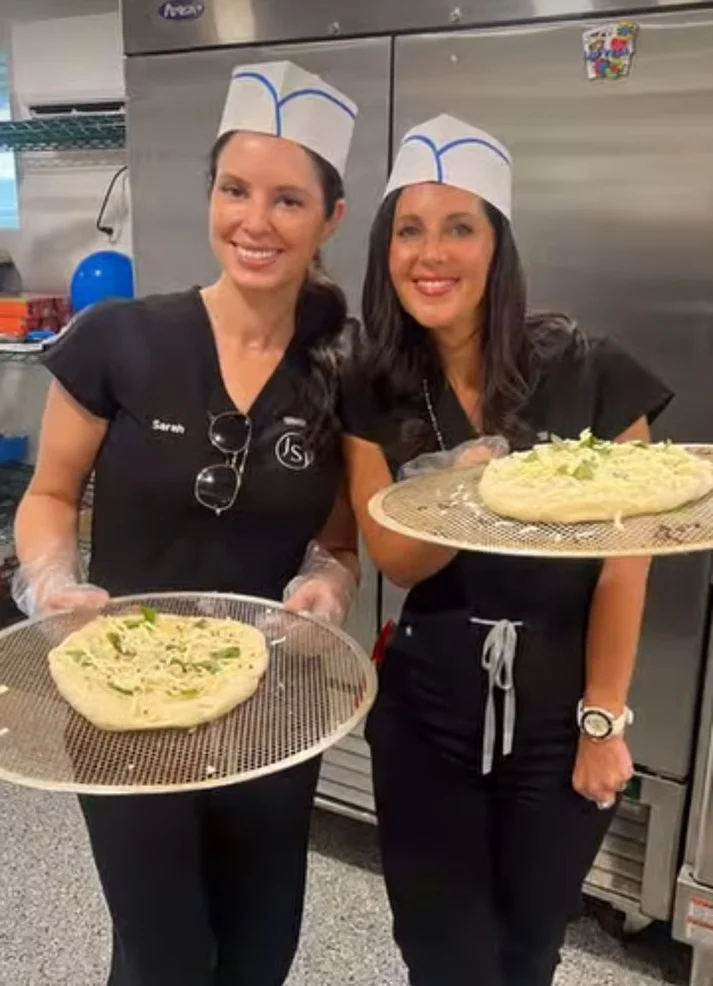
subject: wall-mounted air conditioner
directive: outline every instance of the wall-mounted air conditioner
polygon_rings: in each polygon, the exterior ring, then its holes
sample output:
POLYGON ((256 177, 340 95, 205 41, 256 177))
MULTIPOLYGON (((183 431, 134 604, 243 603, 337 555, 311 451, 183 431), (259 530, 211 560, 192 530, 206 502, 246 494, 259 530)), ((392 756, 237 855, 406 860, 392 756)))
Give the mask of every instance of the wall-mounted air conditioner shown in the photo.
POLYGON ((125 93, 120 15, 116 12, 76 17, 66 17, 43 21, 17 22, 11 26, 11 62, 12 92, 15 118, 23 118, 55 112, 106 112, 105 107, 119 104, 116 112, 122 112, 125 93))
POLYGON ((105 114, 115 114, 122 117, 125 112, 125 99, 113 100, 105 99, 87 100, 76 99, 76 100, 28 103, 22 116, 42 119, 82 115, 105 114))

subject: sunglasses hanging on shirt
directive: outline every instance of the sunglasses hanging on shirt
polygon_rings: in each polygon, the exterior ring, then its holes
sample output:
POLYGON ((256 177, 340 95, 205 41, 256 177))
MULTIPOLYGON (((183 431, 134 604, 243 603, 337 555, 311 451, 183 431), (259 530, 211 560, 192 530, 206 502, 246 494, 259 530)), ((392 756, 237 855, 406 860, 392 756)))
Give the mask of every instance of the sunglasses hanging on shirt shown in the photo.
POLYGON ((194 491, 197 501, 203 506, 219 515, 233 506, 240 491, 252 437, 252 426, 249 417, 238 412, 230 411, 213 416, 209 414, 210 421, 208 434, 211 444, 227 458, 223 464, 209 465, 202 469, 196 477, 194 491))

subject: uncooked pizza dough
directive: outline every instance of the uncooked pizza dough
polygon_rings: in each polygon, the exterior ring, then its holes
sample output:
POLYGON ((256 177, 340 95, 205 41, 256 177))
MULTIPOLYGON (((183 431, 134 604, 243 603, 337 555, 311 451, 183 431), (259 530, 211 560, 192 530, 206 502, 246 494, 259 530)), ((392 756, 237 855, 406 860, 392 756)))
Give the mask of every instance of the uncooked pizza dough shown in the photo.
POLYGON ((100 729, 118 731, 176 728, 191 728, 223 716, 254 694, 268 666, 268 645, 261 631, 233 620, 202 617, 181 617, 145 609, 130 616, 100 616, 70 635, 49 654, 49 670, 60 693, 75 710, 100 729))
POLYGON ((480 496, 485 506, 498 515, 523 522, 556 524, 616 520, 629 516, 661 513, 679 508, 708 494, 713 488, 713 466, 677 444, 633 442, 621 443, 600 441, 587 431, 577 440, 559 440, 536 446, 530 451, 513 453, 503 458, 492 460, 485 469, 479 487, 480 496))

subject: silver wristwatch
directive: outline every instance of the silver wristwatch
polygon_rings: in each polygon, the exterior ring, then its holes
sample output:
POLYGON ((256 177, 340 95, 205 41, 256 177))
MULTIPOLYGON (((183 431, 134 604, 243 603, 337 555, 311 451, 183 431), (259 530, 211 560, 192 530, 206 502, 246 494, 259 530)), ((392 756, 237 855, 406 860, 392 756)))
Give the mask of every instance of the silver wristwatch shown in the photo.
POLYGON ((633 723, 635 714, 627 707, 621 715, 617 717, 606 709, 596 706, 589 706, 580 701, 577 710, 577 722, 580 732, 589 739, 601 742, 622 735, 627 727, 633 723))

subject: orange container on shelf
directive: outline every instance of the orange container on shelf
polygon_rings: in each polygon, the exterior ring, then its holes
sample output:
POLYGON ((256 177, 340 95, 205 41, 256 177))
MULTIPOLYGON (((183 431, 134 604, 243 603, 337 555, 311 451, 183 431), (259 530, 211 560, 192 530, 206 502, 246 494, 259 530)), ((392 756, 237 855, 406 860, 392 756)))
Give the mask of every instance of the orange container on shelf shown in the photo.
POLYGON ((26 316, 28 307, 27 300, 20 297, 16 297, 10 296, 6 297, 0 296, 0 316, 10 317, 13 316, 19 317, 26 316))
POLYGON ((0 335, 22 339, 30 332, 41 331, 59 332, 68 322, 72 314, 70 301, 67 297, 55 295, 30 294, 18 296, 0 296, 0 335))
POLYGON ((19 340, 24 339, 28 332, 27 321, 27 317, 20 315, 6 315, 0 305, 0 337, 10 338, 19 340))

